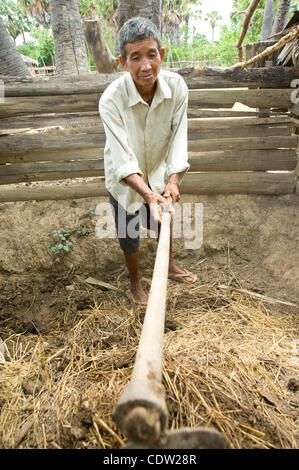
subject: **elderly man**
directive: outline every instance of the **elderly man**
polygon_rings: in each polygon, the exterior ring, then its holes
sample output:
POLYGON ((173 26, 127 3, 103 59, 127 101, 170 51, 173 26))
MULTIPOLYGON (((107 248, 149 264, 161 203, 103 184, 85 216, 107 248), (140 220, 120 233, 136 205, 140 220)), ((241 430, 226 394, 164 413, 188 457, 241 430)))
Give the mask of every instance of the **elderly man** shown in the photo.
MULTIPOLYGON (((154 24, 147 19, 136 17, 126 22, 121 29, 118 37, 121 55, 119 59, 126 73, 109 85, 101 97, 99 104, 99 112, 105 129, 106 139, 104 154, 105 179, 115 219, 120 246, 123 251, 131 282, 131 292, 134 302, 138 304, 147 304, 148 296, 142 287, 139 272, 139 226, 135 219, 141 211, 145 216, 146 228, 153 228, 158 234, 161 221, 161 205, 169 210, 167 197, 171 196, 174 203, 180 200, 179 184, 184 174, 189 168, 187 152, 187 121, 188 89, 183 79, 176 73, 160 70, 165 51, 161 46, 160 34, 154 24), (128 230, 134 222, 136 230, 128 230)), ((169 269, 169 278, 191 283, 197 280, 196 275, 175 265, 170 248, 169 269)))

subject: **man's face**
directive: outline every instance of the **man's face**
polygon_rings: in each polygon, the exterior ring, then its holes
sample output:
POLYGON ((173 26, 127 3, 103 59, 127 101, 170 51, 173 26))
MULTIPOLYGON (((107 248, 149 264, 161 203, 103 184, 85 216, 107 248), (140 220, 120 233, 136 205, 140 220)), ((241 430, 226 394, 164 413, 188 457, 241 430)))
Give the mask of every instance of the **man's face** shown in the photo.
POLYGON ((126 60, 120 56, 120 61, 122 65, 131 75, 138 90, 146 92, 152 90, 157 79, 165 52, 163 47, 159 53, 157 41, 151 38, 132 43, 127 43, 125 46, 126 56, 126 60))

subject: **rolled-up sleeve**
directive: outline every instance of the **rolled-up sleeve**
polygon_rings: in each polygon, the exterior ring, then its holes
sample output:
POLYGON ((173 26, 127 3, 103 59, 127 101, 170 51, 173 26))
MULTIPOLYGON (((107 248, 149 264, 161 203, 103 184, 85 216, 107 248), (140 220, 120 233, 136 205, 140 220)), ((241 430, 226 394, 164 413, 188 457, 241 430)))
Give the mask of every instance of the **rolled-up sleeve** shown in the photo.
POLYGON ((190 167, 188 160, 187 135, 187 119, 188 97, 188 89, 185 83, 182 79, 178 93, 177 103, 175 107, 172 122, 172 134, 170 139, 166 161, 166 178, 169 178, 173 174, 182 173, 181 180, 182 180, 183 175, 190 167))
POLYGON ((117 108, 113 102, 105 103, 100 98, 99 105, 99 113, 103 123, 106 136, 106 146, 108 146, 113 156, 113 167, 119 183, 126 185, 127 184, 122 180, 131 174, 136 173, 143 177, 143 174, 140 168, 136 157, 128 142, 127 134, 124 123, 119 114, 117 108))

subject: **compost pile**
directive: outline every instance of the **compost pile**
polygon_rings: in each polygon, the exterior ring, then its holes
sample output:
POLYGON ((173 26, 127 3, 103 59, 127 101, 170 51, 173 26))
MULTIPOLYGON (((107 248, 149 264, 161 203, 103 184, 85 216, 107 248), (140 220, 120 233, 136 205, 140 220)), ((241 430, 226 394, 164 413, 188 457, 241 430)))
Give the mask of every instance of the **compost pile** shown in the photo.
MULTIPOLYGON (((189 286, 169 281, 163 364, 163 382, 166 392, 169 415, 168 428, 212 426, 224 434, 233 448, 296 448, 296 422, 298 426, 298 361, 292 348, 296 341, 298 318, 295 312, 290 313, 290 307, 273 305, 232 290, 220 289, 220 279, 211 283, 189 286)), ((120 277, 116 291, 104 290, 80 280, 48 282, 53 301, 61 289, 65 290, 66 304, 53 321, 47 334, 41 334, 32 327, 15 334, 18 325, 2 321, 1 334, 5 339, 6 361, 0 364, 1 448, 119 448, 126 442, 113 423, 113 409, 131 376, 145 309, 133 306, 125 294, 125 281, 120 277), (84 309, 84 301, 88 298, 91 306, 84 309)), ((237 289, 242 287, 230 274, 229 285, 237 289)), ((26 284, 20 287, 26 292, 26 284)))

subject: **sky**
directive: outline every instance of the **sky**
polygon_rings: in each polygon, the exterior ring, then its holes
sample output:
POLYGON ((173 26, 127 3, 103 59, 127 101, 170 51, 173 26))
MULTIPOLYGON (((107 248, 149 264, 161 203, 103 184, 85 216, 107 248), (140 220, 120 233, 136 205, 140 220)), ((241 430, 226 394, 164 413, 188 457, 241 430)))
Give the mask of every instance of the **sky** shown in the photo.
MULTIPOLYGON (((229 15, 232 9, 233 0, 202 0, 199 9, 202 10, 202 16, 205 17, 206 13, 211 11, 216 10, 223 19, 217 23, 222 25, 226 24, 230 24, 229 15)), ((195 25, 197 32, 207 35, 208 40, 211 40, 211 28, 208 22, 204 21, 197 21, 195 25)), ((219 39, 218 34, 217 27, 215 30, 215 40, 219 39)))

